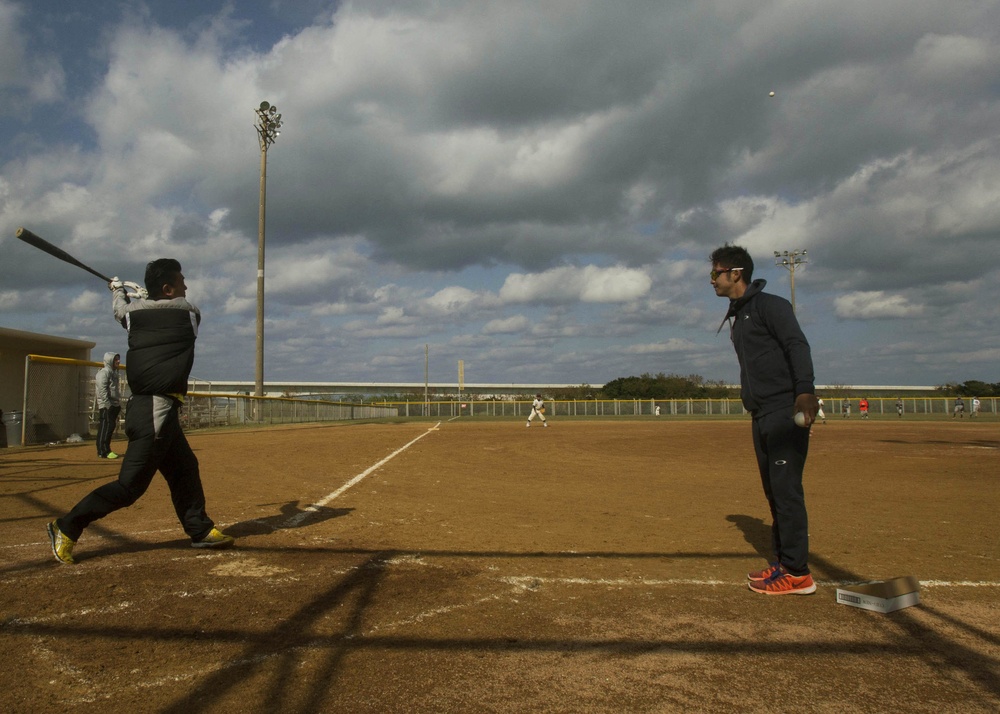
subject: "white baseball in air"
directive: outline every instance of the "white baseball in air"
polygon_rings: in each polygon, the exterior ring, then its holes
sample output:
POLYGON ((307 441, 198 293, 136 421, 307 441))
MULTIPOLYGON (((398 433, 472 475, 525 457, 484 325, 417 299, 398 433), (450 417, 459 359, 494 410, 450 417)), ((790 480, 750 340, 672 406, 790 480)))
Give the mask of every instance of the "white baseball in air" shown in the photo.
POLYGON ((774 97, 775 96, 775 92, 774 91, 770 91, 769 94, 770 97, 774 97))
POLYGON ((806 427, 806 422, 804 413, 800 412, 795 412, 793 419, 796 425, 800 427, 806 427))

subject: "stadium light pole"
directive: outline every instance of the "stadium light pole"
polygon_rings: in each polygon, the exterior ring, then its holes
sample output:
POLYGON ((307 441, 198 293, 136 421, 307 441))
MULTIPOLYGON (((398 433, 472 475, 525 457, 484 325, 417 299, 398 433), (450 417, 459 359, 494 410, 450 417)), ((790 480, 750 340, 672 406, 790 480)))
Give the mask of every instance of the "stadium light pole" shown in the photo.
POLYGON ((790 275, 791 305, 795 313, 795 271, 797 266, 808 262, 806 258, 807 252, 806 250, 788 252, 787 250, 782 252, 774 251, 775 265, 782 266, 789 270, 790 275))
POLYGON ((281 116, 275 106, 263 100, 255 112, 257 116, 255 125, 258 135, 261 155, 260 166, 258 245, 257 296, 256 343, 255 396, 263 396, 264 354, 264 285, 265 239, 266 189, 266 169, 268 148, 280 134, 279 130, 282 125, 281 116))

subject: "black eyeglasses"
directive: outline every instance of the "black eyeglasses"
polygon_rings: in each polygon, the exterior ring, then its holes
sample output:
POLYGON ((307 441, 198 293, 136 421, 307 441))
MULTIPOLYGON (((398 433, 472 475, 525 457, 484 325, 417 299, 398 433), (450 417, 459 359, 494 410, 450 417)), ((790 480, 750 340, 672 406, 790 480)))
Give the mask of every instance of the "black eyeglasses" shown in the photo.
POLYGON ((719 270, 713 270, 709 273, 712 280, 716 280, 720 275, 732 272, 736 272, 744 270, 743 268, 735 267, 719 270))

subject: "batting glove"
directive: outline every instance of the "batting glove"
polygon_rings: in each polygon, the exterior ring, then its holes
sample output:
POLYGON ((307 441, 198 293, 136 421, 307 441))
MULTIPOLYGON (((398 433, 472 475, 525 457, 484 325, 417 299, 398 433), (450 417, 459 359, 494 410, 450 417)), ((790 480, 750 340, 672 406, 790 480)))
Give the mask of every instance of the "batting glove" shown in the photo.
POLYGON ((116 291, 120 289, 124 289, 124 284, 116 275, 109 284, 109 288, 112 292, 116 291))
POLYGON ((148 291, 137 283, 129 281, 123 281, 124 288, 128 288, 128 292, 125 293, 129 298, 140 299, 148 299, 148 291))

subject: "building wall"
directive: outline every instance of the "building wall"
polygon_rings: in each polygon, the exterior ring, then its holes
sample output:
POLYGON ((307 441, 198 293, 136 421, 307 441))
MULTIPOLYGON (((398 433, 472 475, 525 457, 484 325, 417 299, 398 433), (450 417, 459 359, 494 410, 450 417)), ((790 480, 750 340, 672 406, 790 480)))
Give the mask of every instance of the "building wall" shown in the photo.
MULTIPOLYGON (((27 332, 0 327, 0 408, 5 414, 23 410, 25 366, 26 355, 33 354, 72 359, 90 360, 92 350, 97 343, 27 332)), ((65 398, 67 410, 77 410, 78 395, 76 390, 66 390, 65 398)))

